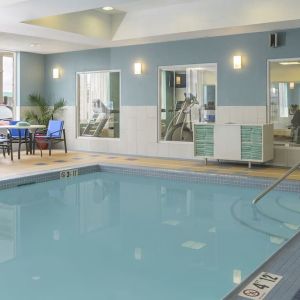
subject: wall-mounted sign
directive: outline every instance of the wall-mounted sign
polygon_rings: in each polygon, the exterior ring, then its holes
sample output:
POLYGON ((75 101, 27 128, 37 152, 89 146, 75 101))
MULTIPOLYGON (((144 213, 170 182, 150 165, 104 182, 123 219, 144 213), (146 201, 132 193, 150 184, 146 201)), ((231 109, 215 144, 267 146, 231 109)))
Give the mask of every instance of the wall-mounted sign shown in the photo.
POLYGON ((60 179, 70 178, 71 177, 78 176, 78 169, 71 169, 67 170, 64 170, 60 172, 60 179))

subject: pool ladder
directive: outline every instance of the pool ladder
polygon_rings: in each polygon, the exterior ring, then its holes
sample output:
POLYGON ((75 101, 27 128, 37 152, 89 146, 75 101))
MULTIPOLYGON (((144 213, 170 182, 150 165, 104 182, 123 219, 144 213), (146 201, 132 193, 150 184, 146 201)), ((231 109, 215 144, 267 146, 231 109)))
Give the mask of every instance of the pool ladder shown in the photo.
POLYGON ((252 202, 252 204, 256 204, 258 202, 267 194, 271 191, 286 178, 292 173, 297 170, 300 166, 300 162, 299 162, 291 168, 282 176, 277 180, 270 186, 255 198, 252 202))

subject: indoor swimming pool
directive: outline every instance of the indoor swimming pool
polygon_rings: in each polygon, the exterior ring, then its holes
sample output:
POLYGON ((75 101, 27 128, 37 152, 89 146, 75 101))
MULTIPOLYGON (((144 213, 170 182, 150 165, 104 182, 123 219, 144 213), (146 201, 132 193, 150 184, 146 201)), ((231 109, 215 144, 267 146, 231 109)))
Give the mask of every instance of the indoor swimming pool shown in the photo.
POLYGON ((154 300, 220 300, 234 288, 293 236, 300 228, 299 220, 300 208, 299 193, 273 191, 256 206, 251 206, 251 200, 259 193, 259 189, 218 184, 184 182, 159 178, 101 172, 97 172, 71 178, 21 186, 0 191, 0 281, 1 299, 10 300, 28 299, 33 300, 154 300))

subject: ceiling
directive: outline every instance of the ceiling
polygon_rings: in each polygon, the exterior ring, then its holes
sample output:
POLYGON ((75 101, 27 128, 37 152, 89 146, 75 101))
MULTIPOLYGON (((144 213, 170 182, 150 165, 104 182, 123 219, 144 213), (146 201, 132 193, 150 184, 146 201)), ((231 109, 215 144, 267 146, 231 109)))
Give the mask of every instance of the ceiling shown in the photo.
POLYGON ((294 0, 156 0, 9 0, 0 0, 0 49, 8 50, 27 51, 39 53, 54 53, 87 49, 139 44, 211 36, 216 36, 241 33, 279 30, 300 27, 300 0, 294 0), (111 6, 116 9, 111 12, 105 12, 101 8, 105 6, 111 6))

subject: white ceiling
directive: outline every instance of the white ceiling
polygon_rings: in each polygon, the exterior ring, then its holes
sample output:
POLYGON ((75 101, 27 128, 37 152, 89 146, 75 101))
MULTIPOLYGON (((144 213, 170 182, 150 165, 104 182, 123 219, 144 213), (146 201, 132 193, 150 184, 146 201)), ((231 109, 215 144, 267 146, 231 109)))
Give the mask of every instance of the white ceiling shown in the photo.
POLYGON ((29 0, 0 0, 0 49, 36 52, 41 53, 53 53, 86 49, 166 41, 191 38, 273 30, 277 30, 300 27, 300 0, 294 0, 157 0, 29 0), (98 10, 104 6, 112 6, 117 9, 117 13, 110 13, 106 15, 98 10))

